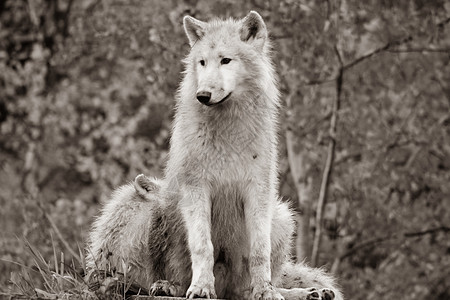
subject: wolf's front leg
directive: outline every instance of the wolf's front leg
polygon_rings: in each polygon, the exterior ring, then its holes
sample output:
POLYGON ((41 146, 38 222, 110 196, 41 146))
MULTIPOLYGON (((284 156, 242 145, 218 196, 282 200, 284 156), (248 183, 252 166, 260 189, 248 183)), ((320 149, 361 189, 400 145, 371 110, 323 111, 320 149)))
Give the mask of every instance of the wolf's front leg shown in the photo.
POLYGON ((272 197, 271 193, 262 188, 256 184, 250 184, 244 206, 246 227, 250 245, 249 262, 249 269, 251 280, 252 299, 277 300, 284 299, 278 291, 271 285, 271 268, 270 264, 271 250, 271 226, 272 212, 274 203, 270 203, 277 197, 272 197))
POLYGON ((214 266, 214 252, 211 237, 211 205, 208 193, 203 188, 195 186, 184 186, 182 189, 182 197, 179 204, 187 229, 188 245, 191 254, 192 270, 192 279, 191 284, 186 293, 186 297, 191 299, 197 296, 211 298, 216 298, 213 270, 214 266))

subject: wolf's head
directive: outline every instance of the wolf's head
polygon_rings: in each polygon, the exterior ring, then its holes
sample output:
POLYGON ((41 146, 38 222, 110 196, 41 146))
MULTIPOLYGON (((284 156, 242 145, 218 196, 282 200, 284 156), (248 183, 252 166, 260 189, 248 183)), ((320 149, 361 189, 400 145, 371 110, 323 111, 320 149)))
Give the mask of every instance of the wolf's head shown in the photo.
POLYGON ((184 16, 184 28, 192 50, 187 58, 187 73, 194 76, 193 80, 196 89, 195 96, 200 103, 209 106, 217 105, 230 99, 239 99, 242 95, 250 90, 258 90, 257 84, 264 84, 265 80, 261 80, 261 73, 266 73, 264 67, 271 68, 270 62, 267 61, 268 43, 268 35, 265 23, 262 18, 257 12, 251 11, 246 17, 240 20, 215 20, 208 22, 202 22, 190 16, 184 16))

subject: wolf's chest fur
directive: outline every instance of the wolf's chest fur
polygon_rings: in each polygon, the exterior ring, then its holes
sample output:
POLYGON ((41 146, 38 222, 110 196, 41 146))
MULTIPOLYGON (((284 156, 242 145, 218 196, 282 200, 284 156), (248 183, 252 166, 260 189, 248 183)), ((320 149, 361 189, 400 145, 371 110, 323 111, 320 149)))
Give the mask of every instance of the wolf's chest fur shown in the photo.
POLYGON ((268 149, 261 149, 263 136, 261 132, 255 132, 245 128, 230 125, 229 127, 221 128, 214 127, 200 129, 194 147, 198 148, 203 155, 200 160, 201 161, 203 170, 210 179, 224 181, 229 181, 226 179, 231 179, 234 181, 241 180, 245 180, 248 176, 252 176, 252 169, 261 163, 258 154, 268 149))
POLYGON ((200 111, 186 123, 190 130, 190 134, 184 136, 182 143, 185 155, 184 160, 197 174, 202 179, 212 183, 216 181, 223 183, 238 182, 253 179, 261 174, 261 168, 269 165, 275 146, 275 138, 272 130, 262 123, 265 118, 258 118, 252 111, 228 112, 206 115, 202 115, 200 111))
MULTIPOLYGON (((168 171, 178 174, 182 184, 199 185, 207 187, 211 203, 212 233, 213 244, 241 245, 245 243, 244 204, 248 195, 247 187, 251 181, 269 186, 274 152, 276 151, 276 140, 275 131, 264 123, 268 116, 262 117, 247 107, 247 111, 239 110, 230 111, 222 110, 219 114, 201 110, 189 111, 189 118, 179 118, 174 129, 171 152, 175 155, 170 158, 168 171), (183 132, 183 135, 178 135, 179 130, 183 132)), ((180 107, 179 116, 185 116, 184 112, 185 107, 180 107)))

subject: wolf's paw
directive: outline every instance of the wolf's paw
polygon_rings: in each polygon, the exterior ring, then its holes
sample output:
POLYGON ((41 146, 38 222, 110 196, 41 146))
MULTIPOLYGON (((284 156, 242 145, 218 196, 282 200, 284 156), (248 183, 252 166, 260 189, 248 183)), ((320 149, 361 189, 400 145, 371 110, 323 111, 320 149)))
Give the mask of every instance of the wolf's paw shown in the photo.
POLYGON ((158 280, 152 284, 149 291, 151 296, 179 296, 178 290, 178 286, 175 285, 166 280, 158 280))
POLYGON ((329 289, 324 289, 311 288, 307 289, 309 291, 309 293, 306 297, 306 300, 333 300, 335 297, 335 295, 333 291, 329 289))
POLYGON ((335 294, 332 290, 328 289, 323 289, 321 290, 322 294, 322 298, 325 300, 334 300, 335 296, 335 294))
POLYGON ((257 286, 253 287, 252 299, 255 300, 284 300, 284 298, 272 285, 268 284, 267 285, 261 286, 257 286))
POLYGON ((191 299, 192 299, 196 296, 201 297, 205 297, 209 299, 212 298, 217 298, 217 297, 214 286, 215 285, 207 284, 204 286, 200 286, 193 284, 192 283, 186 293, 186 298, 191 299))

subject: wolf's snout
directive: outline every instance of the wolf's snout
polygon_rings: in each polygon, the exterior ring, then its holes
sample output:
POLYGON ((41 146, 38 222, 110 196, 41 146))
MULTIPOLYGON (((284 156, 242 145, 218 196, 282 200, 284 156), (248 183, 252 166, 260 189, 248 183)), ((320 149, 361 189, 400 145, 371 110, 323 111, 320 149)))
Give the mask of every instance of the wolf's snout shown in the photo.
POLYGON ((202 103, 202 104, 206 104, 210 101, 211 97, 211 93, 206 91, 202 91, 198 92, 196 96, 197 96, 198 101, 202 103))

